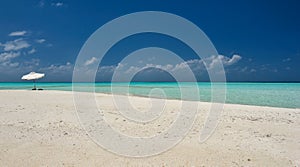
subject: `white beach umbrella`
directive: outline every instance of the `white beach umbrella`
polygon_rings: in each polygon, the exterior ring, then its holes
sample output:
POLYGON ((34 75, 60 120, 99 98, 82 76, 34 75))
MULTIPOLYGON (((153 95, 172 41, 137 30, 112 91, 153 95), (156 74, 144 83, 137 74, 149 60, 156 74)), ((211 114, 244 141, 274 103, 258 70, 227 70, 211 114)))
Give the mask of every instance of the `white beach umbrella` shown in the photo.
POLYGON ((30 72, 29 74, 22 76, 22 78, 20 79, 27 80, 33 80, 34 84, 34 88, 33 88, 35 91, 36 87, 35 82, 36 80, 44 77, 46 75, 42 73, 30 72))

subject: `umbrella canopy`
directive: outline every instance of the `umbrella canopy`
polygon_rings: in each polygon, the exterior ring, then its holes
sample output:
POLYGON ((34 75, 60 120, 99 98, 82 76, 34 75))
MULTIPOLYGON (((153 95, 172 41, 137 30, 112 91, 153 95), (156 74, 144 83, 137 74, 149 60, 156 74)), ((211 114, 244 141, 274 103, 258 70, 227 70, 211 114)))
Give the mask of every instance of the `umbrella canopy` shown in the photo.
POLYGON ((27 80, 33 80, 34 84, 34 88, 31 90, 36 90, 35 80, 42 78, 46 75, 42 73, 30 72, 29 74, 22 76, 22 78, 20 79, 27 80))
POLYGON ((36 80, 41 78, 45 76, 45 74, 33 72, 30 72, 29 74, 22 76, 22 78, 20 79, 27 80, 36 80))

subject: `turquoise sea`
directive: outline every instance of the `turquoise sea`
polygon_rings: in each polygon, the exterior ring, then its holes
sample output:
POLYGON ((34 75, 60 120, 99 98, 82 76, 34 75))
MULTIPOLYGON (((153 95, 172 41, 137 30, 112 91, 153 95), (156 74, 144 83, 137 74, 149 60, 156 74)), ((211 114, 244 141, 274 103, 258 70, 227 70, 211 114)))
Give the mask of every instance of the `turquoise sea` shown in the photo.
MULTIPOLYGON (((300 83, 246 83, 244 82, 236 83, 230 82, 232 83, 226 83, 227 88, 226 93, 226 103, 241 104, 251 105, 266 106, 289 108, 300 108, 300 83)), ((181 95, 178 83, 174 82, 131 82, 128 89, 127 88, 128 83, 95 83, 95 91, 102 93, 112 93, 111 86, 113 89, 114 93, 121 94, 129 94, 139 96, 148 96, 160 98, 180 99, 181 95), (165 95, 151 91, 155 88, 157 88, 164 91, 165 95)), ((189 96, 186 96, 182 99, 189 100, 211 101, 211 86, 210 82, 205 82, 191 83, 188 82, 179 84, 186 89, 197 86, 200 94, 200 99, 195 96, 195 92, 191 92, 189 96)), ((72 91, 72 83, 37 83, 37 87, 47 90, 55 90, 72 91)), ((31 82, 24 82, 20 83, 0 83, 0 89, 31 89, 33 85, 31 82)), ((82 91, 90 91, 94 84, 88 83, 77 83, 77 90, 82 91)))

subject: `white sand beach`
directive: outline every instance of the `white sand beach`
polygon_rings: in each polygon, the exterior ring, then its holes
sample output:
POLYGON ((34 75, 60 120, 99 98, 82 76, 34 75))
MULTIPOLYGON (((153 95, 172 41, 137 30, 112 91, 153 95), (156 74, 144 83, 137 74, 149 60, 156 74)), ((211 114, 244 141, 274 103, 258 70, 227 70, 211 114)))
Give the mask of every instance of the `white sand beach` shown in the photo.
MULTIPOLYGON (((72 92, 57 91, 0 90, 0 166, 293 166, 300 165, 300 109, 291 109, 229 104, 224 105, 224 111, 219 124, 214 134, 204 143, 198 143, 199 134, 209 108, 208 103, 202 103, 195 124, 183 141, 170 150, 158 155, 145 158, 130 158, 110 153, 93 142, 82 128, 77 117, 74 105, 72 92)), ((136 126, 121 116, 114 107, 111 95, 97 94, 96 99, 101 109, 103 109, 107 118, 115 128, 130 134, 137 134, 150 135, 160 131, 169 124, 175 114, 179 104, 179 100, 167 100, 165 111, 162 118, 150 124, 136 126)), ((131 98, 138 108, 142 109, 149 103, 149 99, 145 98, 132 96, 131 98)), ((200 102, 190 102, 195 104, 200 102)))

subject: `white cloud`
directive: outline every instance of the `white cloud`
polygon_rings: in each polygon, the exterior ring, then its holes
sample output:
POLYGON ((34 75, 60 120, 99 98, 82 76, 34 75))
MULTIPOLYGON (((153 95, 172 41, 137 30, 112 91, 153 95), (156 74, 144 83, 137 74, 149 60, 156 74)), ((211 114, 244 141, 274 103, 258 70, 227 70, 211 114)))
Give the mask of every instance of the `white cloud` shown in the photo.
POLYGON ((222 63, 224 67, 230 66, 238 62, 241 58, 241 56, 237 55, 233 55, 232 58, 221 55, 217 55, 219 56, 213 56, 207 57, 203 59, 195 59, 186 61, 175 65, 173 71, 178 70, 183 70, 189 68, 191 68, 193 71, 198 70, 204 70, 205 68, 205 64, 208 69, 212 69, 214 68, 221 63, 222 63))
POLYGON ((19 63, 17 62, 13 62, 15 63, 10 63, 9 66, 11 67, 15 67, 19 66, 19 63))
POLYGON ((14 62, 6 61, 8 62, 4 62, 0 64, 1 66, 0 67, 3 66, 1 67, 5 67, 6 70, 10 70, 6 67, 16 68, 15 67, 19 66, 19 63, 18 62, 14 62))
MULTIPOLYGON (((186 76, 186 70, 190 68, 194 72, 199 75, 201 72, 205 71, 204 60, 198 59, 194 59, 183 62, 173 62, 175 63, 166 62, 164 65, 162 62, 154 63, 150 64, 149 61, 133 64, 118 64, 118 66, 113 65, 109 66, 100 66, 97 74, 100 78, 104 78, 109 79, 116 69, 119 73, 124 79, 128 76, 133 73, 145 70, 149 68, 156 68, 161 69, 167 71, 171 71, 181 76, 186 76)), ((71 76, 74 66, 69 62, 62 64, 52 64, 48 66, 40 67, 40 59, 34 59, 27 61, 18 62, 12 61, 24 52, 22 51, 13 51, 17 48, 14 44, 13 47, 9 47, 5 49, 10 50, 0 54, 0 71, 3 69, 12 71, 12 73, 16 73, 18 71, 28 71, 32 70, 45 72, 49 76, 57 77, 57 79, 61 79, 61 75, 66 77, 71 76)), ((216 56, 207 57, 205 61, 211 65, 215 59, 219 60, 223 63, 225 67, 233 65, 239 61, 242 58, 238 55, 230 57, 220 55, 216 56)), ((99 60, 95 57, 92 57, 83 64, 87 66, 94 64, 99 60)), ((28 54, 36 51, 33 47, 32 49, 25 50, 28 54)), ((153 74, 158 71, 153 70, 153 74)), ((13 44, 18 43, 16 42, 12 42, 13 44)), ((249 71, 250 67, 246 70, 249 71)), ((150 75, 152 74, 150 71, 150 75)))
POLYGON ((43 0, 39 1, 38 6, 41 7, 41 8, 45 6, 45 2, 46 1, 43 0))
POLYGON ((20 52, 3 52, 5 53, 1 53, 0 56, 0 62, 6 62, 10 61, 10 60, 15 58, 19 56, 20 56, 20 52))
POLYGON ((53 3, 48 2, 45 0, 40 0, 37 5, 38 7, 43 8, 43 7, 51 5, 51 6, 56 7, 61 7, 65 6, 65 3, 61 2, 51 2, 53 3))
POLYGON ((227 59, 229 58, 228 57, 223 56, 223 63, 226 65, 230 65, 234 64, 240 60, 241 60, 242 57, 238 55, 233 55, 232 58, 227 59))
POLYGON ((8 71, 12 68, 14 68, 20 65, 19 64, 18 62, 11 62, 13 59, 19 56, 20 56, 20 52, 3 52, 5 53, 1 53, 0 56, 0 68, 2 71, 1 67, 5 69, 4 70, 8 71))
POLYGON ((62 2, 55 2, 57 3, 52 3, 51 5, 56 7, 60 7, 64 5, 64 3, 62 2))
POLYGON ((248 69, 247 65, 246 67, 243 68, 239 71, 243 72, 246 72, 248 69))
POLYGON ((131 66, 124 72, 128 74, 131 73, 135 73, 143 69, 143 68, 132 66, 131 66))
POLYGON ((222 63, 224 67, 225 66, 229 66, 234 64, 240 60, 241 58, 241 56, 237 55, 233 55, 232 58, 221 55, 217 55, 219 56, 214 56, 208 57, 208 58, 204 60, 208 67, 208 68, 212 69, 213 68, 220 63, 222 63))
POLYGON ((12 32, 8 35, 11 36, 23 36, 28 32, 26 31, 14 31, 16 32, 12 32))
MULTIPOLYGON (((35 61, 33 65, 33 63, 28 63, 27 60, 23 61, 18 61, 17 57, 24 55, 36 53, 36 49, 35 48, 31 48, 31 46, 27 41, 22 38, 19 38, 14 40, 3 42, 5 43, 0 43, 0 50, 2 53, 0 52, 0 71, 4 69, 5 71, 9 71, 12 73, 17 73, 21 71, 25 71, 30 70, 37 67, 40 64, 35 61)), ((20 36, 26 34, 26 32, 24 31, 20 31, 16 32, 13 32, 8 35, 12 36, 20 36)))
POLYGON ((287 62, 291 61, 291 58, 287 58, 282 60, 283 62, 287 62))
POLYGON ((102 66, 98 69, 98 73, 101 74, 112 74, 117 67, 115 66, 102 66))
POLYGON ((9 41, 5 43, 4 44, 0 43, 0 46, 4 47, 4 51, 15 51, 26 48, 30 47, 30 44, 26 41, 21 38, 19 39, 17 39, 13 41, 9 41))
POLYGON ((36 53, 36 49, 34 48, 32 49, 29 51, 28 50, 28 54, 31 54, 36 53))
POLYGON ((94 63, 98 60, 96 57, 92 57, 92 58, 88 60, 83 64, 86 66, 90 65, 94 63))
MULTIPOLYGON (((189 67, 188 62, 182 62, 184 63, 177 64, 175 65, 173 70, 180 70, 185 69, 189 67)), ((189 60, 193 62, 192 63, 200 61, 201 60, 195 60, 197 59, 193 60, 189 60)))
POLYGON ((70 73, 73 69, 73 65, 69 62, 65 63, 67 64, 59 65, 55 65, 53 64, 47 67, 41 68, 40 71, 44 71, 47 72, 47 71, 51 73, 70 73))
MULTIPOLYGON (((116 69, 117 75, 116 73, 117 77, 122 78, 127 78, 133 74, 142 71, 146 69, 153 68, 160 69, 164 71, 168 71, 180 76, 180 77, 184 77, 188 74, 190 70, 198 75, 205 71, 206 71, 206 67, 209 69, 212 68, 216 68, 216 65, 219 65, 221 62, 225 68, 229 66, 231 66, 238 62, 241 58, 242 57, 238 55, 234 55, 230 58, 222 55, 217 55, 219 56, 211 56, 204 59, 196 59, 190 60, 175 64, 140 64, 140 60, 139 62, 133 65, 125 64, 121 64, 119 63, 117 67, 112 68, 111 66, 106 66, 99 68, 98 72, 102 73, 101 75, 105 75, 103 73, 107 72, 107 74, 112 74, 116 69), (208 64, 205 67, 204 63, 208 64), (102 70, 105 69, 110 69, 109 71, 107 70, 102 70)), ((91 58, 90 60, 85 63, 87 64, 93 62, 91 58)), ((248 68, 243 68, 244 71, 248 70, 248 68)), ((253 69, 252 72, 254 72, 253 69)))
POLYGON ((25 61, 24 64, 26 66, 32 67, 35 66, 39 66, 40 60, 41 59, 32 59, 29 61, 25 61))
POLYGON ((43 43, 47 40, 43 39, 39 39, 35 40, 37 43, 43 43))
POLYGON ((172 70, 173 69, 173 65, 169 64, 163 65, 148 64, 144 67, 142 68, 144 69, 151 68, 155 68, 165 70, 165 71, 172 70))
POLYGON ((160 69, 167 71, 175 69, 174 68, 174 66, 170 64, 163 65, 153 64, 147 64, 143 66, 130 66, 126 64, 123 64, 119 63, 117 67, 111 68, 113 66, 102 66, 101 69, 106 69, 106 67, 111 67, 109 68, 113 70, 117 69, 119 73, 121 71, 125 73, 125 74, 129 74, 136 73, 145 69, 151 68, 155 68, 160 69))

